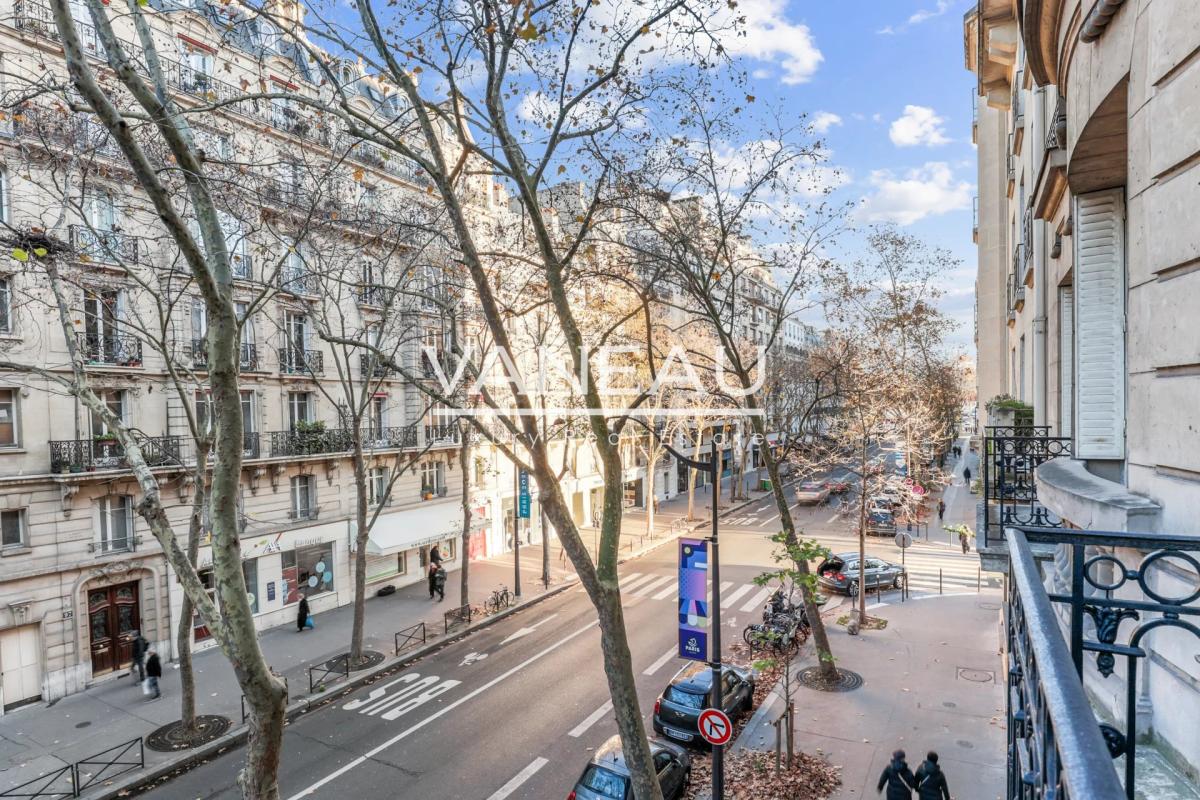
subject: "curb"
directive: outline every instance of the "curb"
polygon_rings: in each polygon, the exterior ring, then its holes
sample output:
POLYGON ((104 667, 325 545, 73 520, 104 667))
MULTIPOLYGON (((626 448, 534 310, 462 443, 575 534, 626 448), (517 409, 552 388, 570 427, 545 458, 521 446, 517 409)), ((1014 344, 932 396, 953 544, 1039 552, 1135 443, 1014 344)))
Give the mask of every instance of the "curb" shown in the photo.
MULTIPOLYGON (((393 671, 417 661, 523 610, 564 593, 581 582, 576 575, 570 575, 560 584, 531 599, 470 624, 459 632, 392 658, 371 669, 357 674, 350 680, 320 692, 300 698, 285 708, 284 725, 305 714, 325 706, 337 696, 360 688, 393 671)), ((153 789, 156 782, 187 770, 245 742, 250 728, 243 721, 218 738, 147 770, 141 771, 125 780, 115 781, 105 786, 103 791, 86 795, 87 800, 115 800, 153 789)), ((618 559, 618 565, 639 558, 684 535, 682 531, 675 535, 668 532, 662 539, 618 559)), ((703 523, 686 528, 689 533, 703 523)))

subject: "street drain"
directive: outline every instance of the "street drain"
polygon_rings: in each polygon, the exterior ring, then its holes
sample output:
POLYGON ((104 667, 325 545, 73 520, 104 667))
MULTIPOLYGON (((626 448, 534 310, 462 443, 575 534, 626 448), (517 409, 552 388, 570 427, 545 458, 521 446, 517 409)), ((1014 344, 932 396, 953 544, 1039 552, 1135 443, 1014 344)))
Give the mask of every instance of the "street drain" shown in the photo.
POLYGON ((957 708, 957 703, 950 701, 943 702, 943 706, 947 708, 957 708))
POLYGON ((862 676, 852 671, 844 669, 837 669, 837 678, 831 681, 822 676, 821 667, 810 667, 803 670, 798 674, 797 678, 801 685, 820 691, 831 692, 847 692, 860 688, 864 682, 862 676))
POLYGON ((960 667, 957 671, 958 678, 968 681, 979 683, 987 683, 994 682, 995 678, 994 672, 988 670, 984 670, 960 667))
POLYGON ((74 727, 77 729, 83 729, 89 727, 92 723, 89 721, 82 721, 84 722, 77 723, 74 727))

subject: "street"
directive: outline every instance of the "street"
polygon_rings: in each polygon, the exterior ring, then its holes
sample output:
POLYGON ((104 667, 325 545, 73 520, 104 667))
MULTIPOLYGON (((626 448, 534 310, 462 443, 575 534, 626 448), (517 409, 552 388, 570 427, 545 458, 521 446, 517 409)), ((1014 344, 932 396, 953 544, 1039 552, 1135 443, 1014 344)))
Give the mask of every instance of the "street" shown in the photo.
MULTIPOLYGON (((594 610, 581 588, 572 589, 474 634, 294 722, 286 729, 280 780, 283 798, 375 797, 383 786, 404 797, 481 799, 565 797, 593 750, 617 731, 608 700, 594 610)), ((622 567, 621 580, 627 628, 642 709, 648 719, 655 697, 682 663, 675 655, 676 547, 669 544, 622 567)), ((740 640, 741 628, 758 617, 769 590, 755 586, 752 579, 772 564, 770 539, 778 519, 767 496, 721 520, 722 601, 727 647, 740 640)), ((918 543, 906 553, 913 593, 937 593, 940 569, 945 593, 975 591, 978 559, 945 544, 918 543)), ((238 749, 182 775, 148 795, 195 798, 234 798, 243 755, 238 749)), ((835 508, 802 506, 794 510, 798 526, 836 552, 853 549, 854 538, 837 532, 835 508)), ((868 552, 899 561, 899 551, 891 540, 869 542, 868 552)), ((828 611, 846 601, 834 595, 828 611)))

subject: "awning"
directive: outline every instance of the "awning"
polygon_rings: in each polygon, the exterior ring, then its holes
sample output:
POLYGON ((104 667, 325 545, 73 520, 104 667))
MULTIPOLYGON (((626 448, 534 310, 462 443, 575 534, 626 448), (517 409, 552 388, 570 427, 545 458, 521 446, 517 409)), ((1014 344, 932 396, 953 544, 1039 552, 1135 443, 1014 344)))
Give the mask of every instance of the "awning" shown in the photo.
POLYGON ((372 528, 368 538, 367 553, 371 555, 388 555, 415 548, 460 535, 462 526, 462 505, 457 500, 435 503, 428 503, 407 510, 381 515, 372 528))

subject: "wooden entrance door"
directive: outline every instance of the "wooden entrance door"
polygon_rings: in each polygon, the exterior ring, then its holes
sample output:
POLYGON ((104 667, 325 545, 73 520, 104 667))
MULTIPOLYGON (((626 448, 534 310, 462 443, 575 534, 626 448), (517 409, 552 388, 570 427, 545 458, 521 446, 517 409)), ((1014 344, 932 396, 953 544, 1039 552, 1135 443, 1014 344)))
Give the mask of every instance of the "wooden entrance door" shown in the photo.
POLYGON ((132 663, 134 632, 140 628, 140 613, 138 591, 138 585, 136 581, 113 586, 88 590, 88 606, 91 658, 93 676, 129 667, 132 663))

